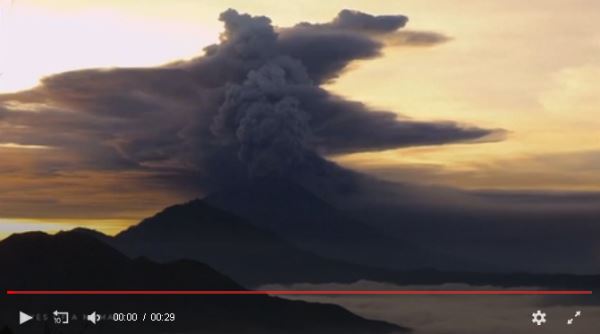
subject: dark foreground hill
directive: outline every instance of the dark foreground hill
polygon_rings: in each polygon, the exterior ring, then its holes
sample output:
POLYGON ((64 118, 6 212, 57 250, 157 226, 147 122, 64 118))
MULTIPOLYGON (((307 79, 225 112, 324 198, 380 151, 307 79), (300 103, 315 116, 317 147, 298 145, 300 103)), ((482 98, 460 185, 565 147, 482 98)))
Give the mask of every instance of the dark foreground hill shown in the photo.
MULTIPOLYGON (((94 326, 82 321, 61 328, 61 333, 305 333, 385 333, 402 332, 402 328, 382 322, 366 320, 351 313, 338 306, 292 301, 261 295, 251 296, 54 296, 4 296, 0 302, 0 329, 7 325, 16 328, 18 309, 30 313, 50 313, 56 309, 66 310, 79 314, 95 312, 103 313, 126 312, 174 312, 177 316, 175 323, 154 323, 118 324, 105 320, 94 326)), ((39 232, 12 236, 0 243, 0 285, 3 290, 177 290, 239 290, 243 288, 229 278, 198 262, 187 260, 159 264, 145 259, 132 260, 94 237, 76 232, 63 232, 53 237, 39 232)), ((18 333, 44 333, 44 323, 33 321, 18 327, 18 333)))

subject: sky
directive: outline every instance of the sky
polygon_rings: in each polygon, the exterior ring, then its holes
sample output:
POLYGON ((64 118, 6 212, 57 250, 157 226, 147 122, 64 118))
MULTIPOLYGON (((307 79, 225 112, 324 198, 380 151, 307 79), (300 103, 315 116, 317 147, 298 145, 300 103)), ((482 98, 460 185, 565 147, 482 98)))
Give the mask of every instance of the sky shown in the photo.
MULTIPOLYGON (((600 189, 600 86, 597 82, 600 72, 600 3, 592 0, 561 1, 557 0, 431 1, 416 0, 394 1, 202 1, 180 0, 132 1, 46 0, 4 0, 0 6, 0 93, 14 93, 35 87, 43 77, 67 71, 91 68, 150 67, 201 56, 205 47, 218 41, 224 26, 218 15, 229 7, 240 12, 268 16, 275 26, 286 27, 302 22, 327 23, 345 8, 380 15, 406 15, 409 19, 406 30, 435 32, 447 38, 438 43, 387 45, 378 57, 353 61, 340 76, 321 85, 328 91, 348 99, 364 103, 372 110, 385 110, 423 122, 453 121, 466 126, 503 130, 503 139, 478 142, 449 142, 444 144, 374 150, 367 152, 334 152, 328 157, 344 166, 390 180, 443 185, 467 189, 570 191, 596 191, 600 189)), ((0 141, 0 235, 31 229, 55 230, 83 224, 112 234, 167 205, 189 199, 190 193, 167 187, 149 177, 147 170, 94 170, 64 166, 83 158, 79 155, 52 145, 0 141)), ((19 106, 4 105, 10 109, 36 107, 22 102, 19 106)), ((0 131, 13 125, 0 123, 0 131)))

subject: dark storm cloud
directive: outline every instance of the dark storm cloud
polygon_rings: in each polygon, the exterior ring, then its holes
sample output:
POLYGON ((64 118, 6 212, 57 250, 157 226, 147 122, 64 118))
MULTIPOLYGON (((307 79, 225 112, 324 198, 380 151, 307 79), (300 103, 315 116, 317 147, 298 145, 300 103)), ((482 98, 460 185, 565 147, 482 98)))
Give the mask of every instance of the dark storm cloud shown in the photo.
POLYGON ((342 11, 332 22, 324 24, 300 24, 294 27, 275 29, 268 17, 255 17, 229 10, 219 16, 226 26, 220 43, 207 47, 205 55, 189 61, 173 63, 162 67, 139 69, 83 70, 46 77, 39 86, 31 90, 0 96, 3 108, 0 112, 0 142, 59 147, 74 153, 79 157, 76 168, 109 169, 137 169, 157 172, 162 177, 193 176, 201 187, 217 186, 225 182, 236 182, 250 175, 336 174, 341 169, 323 158, 320 154, 374 151, 402 147, 482 140, 498 133, 498 131, 463 126, 449 122, 421 122, 400 118, 393 112, 371 110, 361 103, 346 100, 321 88, 320 84, 340 75, 351 61, 376 57, 384 45, 380 38, 395 35, 408 22, 405 16, 374 16, 352 11, 342 11))

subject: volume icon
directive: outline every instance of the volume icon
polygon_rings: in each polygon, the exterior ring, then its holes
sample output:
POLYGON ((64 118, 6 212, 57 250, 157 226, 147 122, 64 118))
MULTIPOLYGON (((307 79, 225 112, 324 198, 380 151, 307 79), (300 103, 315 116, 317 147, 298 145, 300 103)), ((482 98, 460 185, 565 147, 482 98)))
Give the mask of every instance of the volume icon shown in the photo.
POLYGON ((86 316, 86 320, 95 324, 100 320, 100 315, 97 314, 97 312, 94 312, 86 316))

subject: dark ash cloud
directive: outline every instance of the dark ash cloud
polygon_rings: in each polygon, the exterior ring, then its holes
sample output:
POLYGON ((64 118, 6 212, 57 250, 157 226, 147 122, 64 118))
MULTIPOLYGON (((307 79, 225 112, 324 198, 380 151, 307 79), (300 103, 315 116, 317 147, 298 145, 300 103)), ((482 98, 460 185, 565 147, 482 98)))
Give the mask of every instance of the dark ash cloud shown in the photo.
MULTIPOLYGON (((321 156, 327 154, 372 151, 419 145, 431 145, 482 140, 497 135, 500 131, 464 126, 450 122, 421 122, 399 117, 393 112, 372 110, 365 105, 331 94, 319 85, 340 75, 351 61, 379 57, 384 38, 397 36, 407 22, 407 17, 399 15, 374 16, 344 9, 330 24, 303 24, 287 28, 275 28, 268 17, 244 15, 230 9, 220 15, 225 27, 220 43, 207 47, 204 56, 155 68, 93 69, 58 74, 44 79, 37 88, 17 93, 0 95, 0 141, 28 145, 44 145, 62 149, 80 157, 70 168, 98 170, 138 170, 155 173, 158 178, 191 180, 201 188, 211 188, 246 179, 249 175, 299 177, 334 175, 343 170, 321 156)), ((406 43, 420 43, 430 37, 412 35, 406 43)))
POLYGON ((341 11, 338 15, 332 22, 330 26, 334 28, 343 29, 376 32, 393 32, 405 26, 408 21, 408 17, 401 15, 387 15, 375 16, 356 11, 348 10, 347 9, 341 11))
POLYGON ((342 30, 366 33, 386 33, 393 32, 405 26, 408 21, 408 17, 401 15, 384 15, 376 16, 352 10, 344 9, 329 23, 321 24, 301 23, 295 27, 311 27, 319 29, 329 29, 342 30))
POLYGON ((446 35, 436 32, 428 31, 424 31, 404 30, 388 36, 384 38, 386 45, 399 46, 426 47, 430 47, 449 42, 452 38, 446 35))
POLYGON ((279 29, 279 38, 281 46, 285 52, 298 59, 305 65, 310 76, 317 84, 337 78, 351 61, 359 59, 368 59, 378 57, 384 46, 431 46, 448 41, 449 37, 439 33, 426 31, 402 30, 408 21, 408 17, 401 15, 393 15, 375 16, 351 10, 342 10, 332 22, 321 24, 301 23, 291 28, 279 29))
POLYGON ((309 123, 310 115, 301 109, 299 100, 288 92, 295 86, 311 85, 300 63, 290 58, 278 58, 257 70, 249 73, 247 79, 241 85, 235 84, 230 85, 225 94, 225 100, 214 120, 211 129, 216 138, 221 140, 225 143, 240 147, 238 155, 241 161, 247 164, 251 175, 281 175, 294 168, 302 165, 307 157, 312 157, 309 145, 310 127, 309 123))

